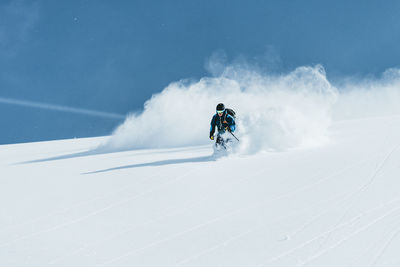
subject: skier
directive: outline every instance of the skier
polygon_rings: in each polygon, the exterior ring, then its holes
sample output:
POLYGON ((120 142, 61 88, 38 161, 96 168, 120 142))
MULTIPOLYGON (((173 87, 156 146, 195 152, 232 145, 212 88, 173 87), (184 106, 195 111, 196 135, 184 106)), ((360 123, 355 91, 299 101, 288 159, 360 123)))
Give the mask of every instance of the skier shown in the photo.
POLYGON ((220 145, 225 148, 226 148, 225 143, 231 141, 228 137, 225 141, 222 137, 222 136, 226 131, 230 132, 234 132, 236 128, 235 124, 234 111, 230 109, 225 109, 225 107, 223 103, 219 103, 216 107, 216 114, 212 117, 210 130, 210 134, 209 136, 211 140, 214 140, 215 127, 216 129, 217 127, 218 131, 216 142, 216 146, 220 145))

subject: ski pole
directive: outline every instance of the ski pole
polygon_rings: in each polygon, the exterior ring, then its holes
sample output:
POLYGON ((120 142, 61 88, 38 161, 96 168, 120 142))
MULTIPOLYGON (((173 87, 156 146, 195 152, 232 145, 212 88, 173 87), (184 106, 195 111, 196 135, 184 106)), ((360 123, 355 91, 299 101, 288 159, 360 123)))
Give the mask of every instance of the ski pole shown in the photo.
POLYGON ((229 131, 234 138, 239 142, 239 139, 230 131, 229 131))

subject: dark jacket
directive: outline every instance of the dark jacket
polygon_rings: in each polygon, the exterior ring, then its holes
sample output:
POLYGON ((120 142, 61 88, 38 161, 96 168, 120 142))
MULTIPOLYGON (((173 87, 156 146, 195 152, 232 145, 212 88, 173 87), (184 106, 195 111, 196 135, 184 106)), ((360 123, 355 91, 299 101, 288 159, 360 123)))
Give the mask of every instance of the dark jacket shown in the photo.
POLYGON ((219 134, 221 134, 225 132, 225 128, 228 127, 229 127, 230 131, 233 132, 235 131, 235 122, 234 118, 225 111, 222 116, 217 115, 219 114, 214 114, 213 118, 212 116, 210 131, 210 136, 214 134, 216 127, 218 130, 219 134))

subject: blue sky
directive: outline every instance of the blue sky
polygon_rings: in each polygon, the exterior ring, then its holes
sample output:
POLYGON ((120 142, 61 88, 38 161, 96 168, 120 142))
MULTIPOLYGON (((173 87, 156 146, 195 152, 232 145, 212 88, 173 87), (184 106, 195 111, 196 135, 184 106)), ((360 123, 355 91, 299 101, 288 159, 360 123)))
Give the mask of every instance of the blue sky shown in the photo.
POLYGON ((171 82, 186 78, 198 79, 208 75, 205 65, 208 59, 217 52, 225 54, 230 62, 240 57, 257 63, 274 72, 284 72, 303 65, 323 64, 331 81, 346 76, 380 75, 385 69, 400 66, 400 44, 400 1, 286 1, 282 0, 224 1, 219 0, 173 1, 102 1, 0 0, 0 98, 37 103, 33 105, 20 105, 12 101, 0 101, 0 144, 78 137, 108 135, 121 122, 120 118, 93 115, 78 110, 92 110, 121 115, 134 111, 140 111, 144 102, 171 82), (39 108, 40 103, 79 109, 74 112, 60 109, 39 108))

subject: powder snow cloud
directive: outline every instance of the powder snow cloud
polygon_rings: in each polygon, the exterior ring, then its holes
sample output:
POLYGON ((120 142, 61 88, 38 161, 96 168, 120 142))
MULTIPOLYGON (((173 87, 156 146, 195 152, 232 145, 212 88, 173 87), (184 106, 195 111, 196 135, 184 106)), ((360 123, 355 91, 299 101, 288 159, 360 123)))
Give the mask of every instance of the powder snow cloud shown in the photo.
POLYGON ((356 78, 348 77, 343 78, 335 85, 328 81, 324 68, 320 65, 299 67, 286 74, 267 73, 254 66, 244 63, 227 65, 223 56, 209 61, 206 67, 213 76, 203 78, 197 81, 183 80, 172 83, 161 92, 152 96, 144 105, 144 110, 140 113, 129 115, 123 124, 116 129, 113 134, 99 149, 113 151, 142 148, 157 148, 211 144, 208 138, 209 125, 217 104, 221 102, 237 112, 237 129, 236 134, 241 140, 237 151, 242 154, 250 154, 262 151, 281 151, 294 148, 317 146, 329 142, 329 127, 333 121, 373 116, 400 115, 400 70, 393 68, 386 71, 379 77, 356 78))
POLYGON ((145 103, 143 112, 129 115, 124 123, 118 127, 110 138, 101 148, 110 151, 140 148, 155 148, 210 144, 208 137, 210 120, 214 113, 216 104, 222 102, 237 112, 237 136, 241 139, 239 149, 240 153, 252 153, 268 150, 283 150, 298 147, 319 144, 327 139, 325 135, 331 120, 331 109, 337 98, 337 90, 327 80, 323 67, 319 65, 300 67, 285 75, 268 75, 243 65, 232 65, 226 67, 217 77, 205 77, 196 82, 184 80, 172 83, 160 93, 155 95, 145 103))

